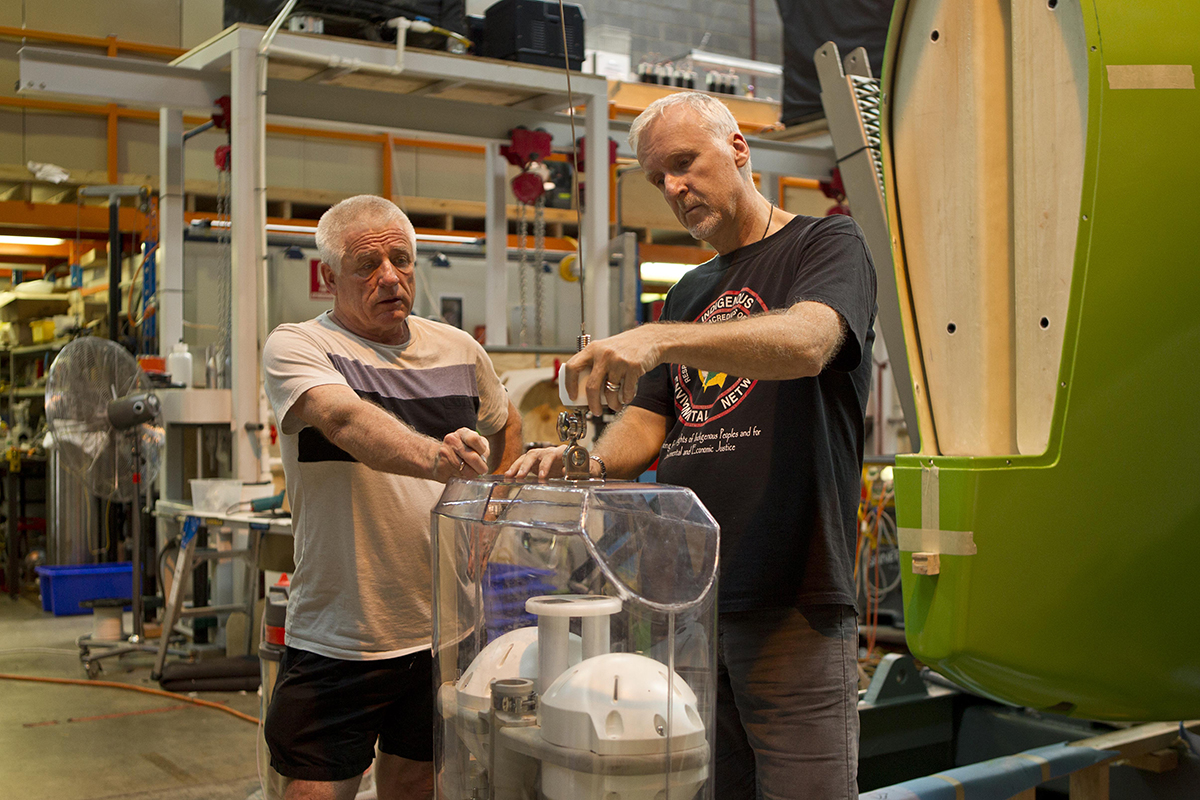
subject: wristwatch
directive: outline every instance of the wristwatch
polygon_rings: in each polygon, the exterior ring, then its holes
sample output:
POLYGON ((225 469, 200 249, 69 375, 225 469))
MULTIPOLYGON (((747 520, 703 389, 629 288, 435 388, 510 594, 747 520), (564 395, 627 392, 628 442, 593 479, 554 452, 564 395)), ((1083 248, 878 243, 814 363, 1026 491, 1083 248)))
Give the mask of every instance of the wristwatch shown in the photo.
POLYGON ((605 462, 597 455, 590 455, 590 460, 595 462, 599 465, 600 471, 600 480, 606 480, 606 471, 607 473, 605 462))

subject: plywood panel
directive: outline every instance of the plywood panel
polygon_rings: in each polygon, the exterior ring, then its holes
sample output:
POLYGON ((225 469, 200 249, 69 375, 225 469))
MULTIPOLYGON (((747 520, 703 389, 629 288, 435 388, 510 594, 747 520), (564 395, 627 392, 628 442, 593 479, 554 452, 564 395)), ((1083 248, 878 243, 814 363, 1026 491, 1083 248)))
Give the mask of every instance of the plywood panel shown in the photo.
POLYGON ((9 96, 16 96, 15 88, 19 79, 18 52, 21 46, 19 42, 13 41, 0 41, 0 95, 9 96))
POLYGON ((817 217, 824 216, 828 210, 834 205, 834 201, 827 197, 819 190, 800 187, 789 186, 784 188, 782 208, 791 213, 817 217))
POLYGON ((303 139, 304 165, 304 188, 352 194, 367 193, 378 193, 381 187, 380 168, 382 157, 382 146, 378 144, 365 144, 317 139, 303 139))
POLYGON ((56 164, 69 170, 106 170, 107 150, 106 143, 107 123, 104 117, 25 111, 25 155, 27 160, 56 164))
POLYGON ((180 37, 179 47, 192 49, 219 33, 224 27, 224 0, 180 0, 181 6, 180 37))
POLYGON ((24 165, 24 158, 23 112, 19 110, 15 111, 0 108, 0 164, 24 165))
MULTIPOLYGON (((412 193, 421 196, 478 201, 484 201, 486 192, 484 176, 485 160, 482 154, 438 150, 418 149, 415 153, 415 189, 412 193)), ((510 197, 509 202, 514 202, 510 197)))
POLYGON ((1015 453, 1012 305, 1008 6, 991 0, 913 0, 908 5, 895 68, 893 136, 897 200, 915 313, 921 339, 931 405, 942 453, 979 455, 1015 453))
POLYGON ((1087 116, 1087 49, 1080 0, 1059 0, 1053 9, 1048 4, 1014 0, 1012 7, 1012 48, 1014 308, 1017 436, 1019 451, 1030 454, 1045 452, 1048 441, 1062 355, 1064 330, 1079 222, 1087 116))
POLYGON ((179 46, 181 14, 179 0, 24 0, 26 28, 100 37, 112 35, 124 40, 168 46, 179 46))
POLYGON ((305 166, 305 139, 293 136, 267 136, 266 152, 267 185, 273 187, 306 188, 305 166))
POLYGON ((186 181, 205 181, 214 182, 217 178, 217 173, 214 161, 214 152, 216 148, 227 141, 227 134, 223 131, 209 130, 190 139, 184 146, 184 175, 186 181))
POLYGON ((158 123, 134 120, 119 120, 118 125, 118 172, 123 173, 143 174, 157 176, 159 171, 158 123))
POLYGON ((15 27, 21 27, 23 20, 23 4, 19 2, 10 2, 0 3, 0 26, 15 27))
POLYGON ((393 192, 397 197, 416 194, 417 176, 417 152, 415 148, 409 147, 398 147, 393 149, 393 192))

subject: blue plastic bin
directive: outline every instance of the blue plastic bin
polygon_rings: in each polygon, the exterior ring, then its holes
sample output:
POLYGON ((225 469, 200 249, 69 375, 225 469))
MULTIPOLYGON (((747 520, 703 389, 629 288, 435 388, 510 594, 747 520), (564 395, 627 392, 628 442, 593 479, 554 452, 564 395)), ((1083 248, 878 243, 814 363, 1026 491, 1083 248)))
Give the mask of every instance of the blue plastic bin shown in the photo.
POLYGON ((489 563, 484 576, 483 595, 486 624, 490 639, 517 628, 536 625, 538 619, 525 611, 525 600, 532 596, 556 593, 557 587, 542 580, 554 575, 553 570, 499 563, 489 563))
POLYGON ((56 616, 91 614, 93 609, 80 607, 80 601, 104 598, 117 598, 130 597, 132 589, 132 562, 121 562, 108 564, 69 566, 40 566, 35 569, 39 576, 43 610, 50 611, 56 616))

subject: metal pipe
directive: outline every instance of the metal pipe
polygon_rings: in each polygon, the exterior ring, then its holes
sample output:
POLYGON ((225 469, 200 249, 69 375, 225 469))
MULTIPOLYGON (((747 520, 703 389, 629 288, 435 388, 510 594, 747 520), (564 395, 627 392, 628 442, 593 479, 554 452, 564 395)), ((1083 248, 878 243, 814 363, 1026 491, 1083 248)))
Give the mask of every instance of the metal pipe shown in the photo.
MULTIPOLYGON (((256 334, 260 346, 266 339, 268 332, 268 267, 266 222, 267 214, 266 143, 266 121, 268 74, 268 52, 280 28, 295 7, 297 0, 287 0, 259 43, 255 61, 256 72, 257 106, 256 130, 253 145, 253 157, 256 167, 256 178, 254 186, 254 222, 252 234, 258 238, 259 263, 254 265, 257 276, 259 300, 256 310, 257 321, 256 334)), ((270 481, 271 475, 268 454, 270 444, 268 426, 262 425, 257 436, 259 458, 259 480, 270 481)), ((260 391, 259 402, 259 412, 261 416, 263 399, 260 391)))
POLYGON ((119 341, 119 316, 122 293, 120 289, 121 277, 121 236, 119 226, 119 198, 113 194, 109 199, 109 279, 108 302, 108 320, 110 340, 119 341))
POLYGON ((757 60, 757 41, 756 18, 756 4, 755 0, 749 0, 748 6, 749 16, 749 48, 750 58, 753 62, 757 60))
POLYGON ((215 123, 212 119, 188 131, 184 132, 182 137, 185 142, 191 138, 214 127, 215 123))

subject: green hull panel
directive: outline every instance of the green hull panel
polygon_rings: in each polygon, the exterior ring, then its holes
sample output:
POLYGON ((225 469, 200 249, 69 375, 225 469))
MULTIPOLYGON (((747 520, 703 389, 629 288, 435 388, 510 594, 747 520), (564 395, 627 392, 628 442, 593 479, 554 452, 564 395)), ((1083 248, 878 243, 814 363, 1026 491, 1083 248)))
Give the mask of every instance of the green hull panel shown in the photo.
MULTIPOLYGON (((936 467, 939 529, 973 532, 976 555, 942 555, 940 575, 913 575, 909 553, 903 554, 903 593, 909 645, 916 657, 964 686, 1008 702, 1091 718, 1115 720, 1170 720, 1200 717, 1200 349, 1200 89, 1110 89, 1107 65, 1200 65, 1200 4, 1190 1, 1083 0, 1083 15, 1089 49, 1087 142, 1079 229, 1061 366, 1048 449, 1042 456, 975 457, 898 456, 895 472, 898 525, 922 528, 923 473, 936 467)), ((905 16, 900 0, 892 26, 905 16)))

